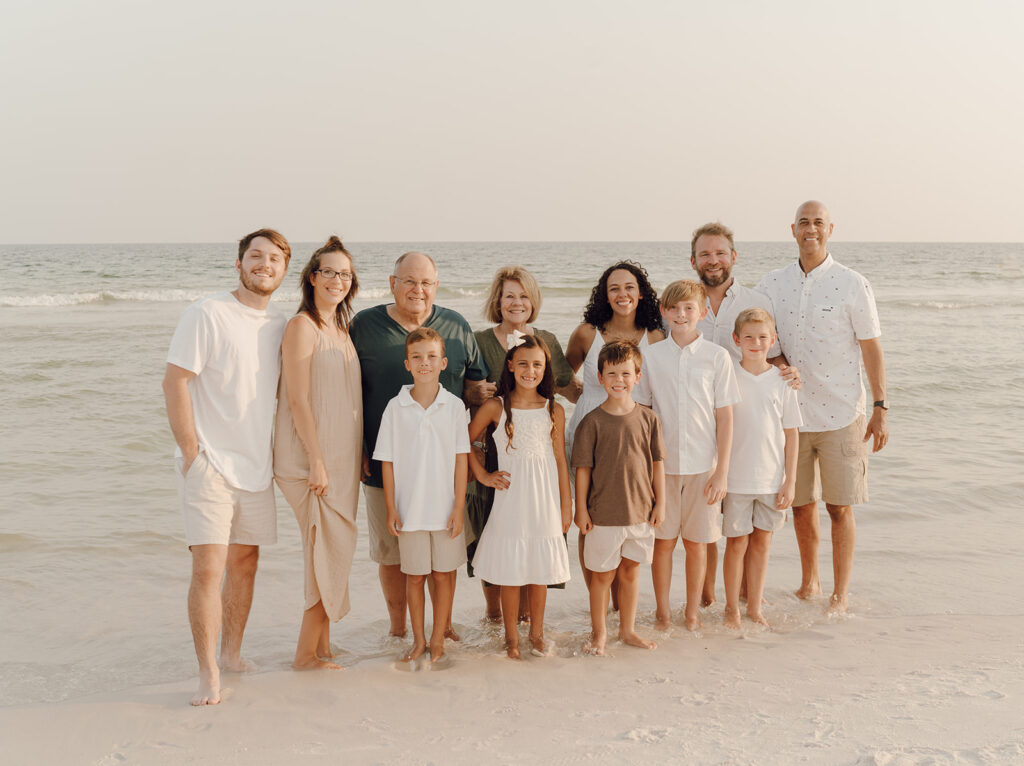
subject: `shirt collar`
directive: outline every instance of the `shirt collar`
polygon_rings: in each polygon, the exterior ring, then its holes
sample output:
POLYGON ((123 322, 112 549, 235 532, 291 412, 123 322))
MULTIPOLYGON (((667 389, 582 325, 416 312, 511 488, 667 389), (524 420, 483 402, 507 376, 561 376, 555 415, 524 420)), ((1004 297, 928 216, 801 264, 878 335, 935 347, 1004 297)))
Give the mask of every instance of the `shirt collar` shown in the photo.
POLYGON ((677 354, 687 353, 692 354, 696 353, 697 347, 704 342, 702 334, 698 332, 697 337, 691 342, 684 347, 680 347, 671 336, 671 333, 667 339, 671 344, 677 354))
MULTIPOLYGON (((423 409, 411 396, 411 391, 414 384, 404 384, 400 390, 398 396, 400 406, 414 406, 419 409, 423 409)), ((437 394, 434 400, 424 411, 427 411, 436 407, 444 405, 447 399, 443 395, 445 391, 444 386, 439 386, 437 394)))
POLYGON ((830 252, 827 252, 826 257, 822 262, 809 273, 803 272, 802 266, 798 260, 797 265, 803 275, 809 279, 815 279, 822 276, 835 264, 830 252))

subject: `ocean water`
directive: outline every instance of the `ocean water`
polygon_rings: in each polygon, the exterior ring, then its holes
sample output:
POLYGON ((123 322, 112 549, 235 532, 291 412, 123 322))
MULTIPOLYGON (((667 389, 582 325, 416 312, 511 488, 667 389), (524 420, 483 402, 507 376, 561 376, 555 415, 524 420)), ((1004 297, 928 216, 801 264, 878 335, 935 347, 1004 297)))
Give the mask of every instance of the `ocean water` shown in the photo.
MULTIPOLYGON (((120 245, 0 246, 0 706, 48 702, 194 676, 195 664, 184 606, 189 569, 173 481, 173 447, 160 388, 168 343, 180 313, 189 301, 235 285, 233 244, 146 244, 120 245)), ((1024 244, 833 243, 833 255, 872 281, 882 322, 889 385, 891 442, 871 463, 871 502, 858 508, 858 544, 851 599, 853 619, 898 615, 1022 614, 1024 468, 1024 350, 1024 244)), ((556 333, 565 345, 600 272, 616 259, 631 258, 646 266, 656 287, 691 274, 685 243, 376 243, 351 245, 362 286, 358 308, 388 300, 386 277, 396 256, 409 249, 424 249, 438 261, 441 280, 438 303, 462 312, 476 329, 485 326, 480 308, 495 268, 518 262, 535 272, 545 301, 537 325, 556 333)), ((288 667, 302 609, 302 568, 298 532, 289 506, 279 497, 279 544, 264 549, 245 649, 267 670, 288 667)), ((334 628, 333 637, 347 665, 396 652, 399 645, 387 639, 376 574, 361 538, 351 580, 353 612, 334 628)), ((828 622, 819 609, 791 597, 800 569, 790 525, 776 536, 768 581, 769 617, 782 633, 828 622)), ((578 576, 565 592, 549 597, 548 629, 565 655, 578 651, 589 629, 585 590, 578 576)), ((479 586, 462 575, 454 609, 467 655, 498 651, 499 629, 482 623, 479 586)), ((747 285, 796 257, 792 243, 742 243, 735 276, 747 285)), ((291 272, 274 303, 290 313, 297 304, 297 276, 313 245, 297 244, 291 272)), ((831 587, 826 519, 822 557, 823 587, 831 587)), ((641 612, 653 610, 649 583, 643 584, 641 612)), ((673 588, 674 602, 682 604, 681 561, 673 588)), ((719 630, 714 613, 704 620, 712 640, 719 630)))

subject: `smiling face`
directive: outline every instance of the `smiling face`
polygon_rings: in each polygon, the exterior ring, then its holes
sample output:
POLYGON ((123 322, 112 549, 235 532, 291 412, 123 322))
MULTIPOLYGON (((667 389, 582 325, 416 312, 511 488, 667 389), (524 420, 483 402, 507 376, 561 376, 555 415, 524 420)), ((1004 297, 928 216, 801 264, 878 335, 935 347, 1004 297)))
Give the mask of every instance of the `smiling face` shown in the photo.
POLYGON ((685 299, 667 307, 661 306, 661 312, 674 340, 686 340, 687 342, 698 334, 698 325, 707 313, 707 305, 692 299, 685 299))
POLYGON ((521 347, 515 351, 512 357, 508 362, 508 366, 513 376, 516 388, 531 390, 536 389, 543 379, 547 363, 546 356, 543 349, 538 347, 521 347))
POLYGON ((715 287, 727 283, 730 279, 732 266, 736 263, 737 253, 732 248, 727 237, 720 235, 707 234, 699 236, 695 244, 695 251, 691 258, 691 264, 702 282, 709 287, 715 287))
POLYGON ((390 279, 390 288, 394 297, 396 310, 404 318, 418 320, 425 319, 431 312, 436 295, 438 284, 437 274, 433 263, 427 256, 420 253, 411 253, 403 259, 390 279))
POLYGON ((406 353, 405 368, 412 374, 414 383, 437 383, 441 372, 447 367, 447 359, 444 355, 441 344, 435 340, 426 339, 411 343, 407 346, 406 353))
POLYGON ((346 254, 339 252, 332 252, 321 255, 319 268, 308 277, 314 289, 314 297, 317 304, 326 307, 335 307, 340 304, 351 289, 352 281, 352 265, 351 260, 346 254), (330 278, 325 274, 331 274, 330 278))
POLYGON ((771 326, 765 322, 750 321, 743 324, 740 328, 739 333, 733 333, 734 342, 741 348, 743 360, 765 362, 769 351, 775 342, 776 336, 771 326))
POLYGON ((607 362, 604 366, 603 370, 598 372, 598 379, 610 399, 624 401, 631 398, 633 389, 640 379, 640 371, 633 359, 628 359, 622 362, 616 363, 607 362))
POLYGON ((637 279, 631 271, 624 269, 615 269, 609 276, 607 282, 607 297, 612 310, 615 314, 625 317, 631 317, 635 315, 640 299, 640 291, 637 279))
POLYGON ((264 297, 269 296, 280 286, 286 274, 288 261, 284 252, 266 237, 255 237, 241 257, 236 262, 236 268, 243 288, 256 295, 264 297))
POLYGON ((812 201, 802 204, 797 212, 795 221, 791 226, 792 233, 797 242, 802 256, 813 256, 824 258, 827 251, 827 242, 834 229, 828 209, 821 202, 812 201))
POLYGON ((503 321, 516 328, 524 327, 528 321, 533 311, 533 306, 529 295, 521 283, 515 280, 506 280, 503 284, 499 302, 499 310, 503 321))

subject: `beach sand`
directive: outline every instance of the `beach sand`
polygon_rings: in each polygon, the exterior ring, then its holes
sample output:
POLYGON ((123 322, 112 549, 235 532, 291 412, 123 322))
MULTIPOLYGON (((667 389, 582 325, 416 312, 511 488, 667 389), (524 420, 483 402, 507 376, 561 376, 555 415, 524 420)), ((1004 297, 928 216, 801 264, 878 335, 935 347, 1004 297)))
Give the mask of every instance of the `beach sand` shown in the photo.
MULTIPOLYGON (((855 616, 827 618, 789 632, 766 632, 748 623, 738 635, 709 622, 704 634, 691 634, 676 626, 669 637, 641 629, 660 641, 657 651, 638 650, 612 643, 608 657, 565 656, 581 638, 549 633, 561 646, 557 657, 506 660, 495 637, 494 651, 470 656, 455 645, 453 666, 443 671, 398 672, 392 660, 402 642, 383 640, 383 654, 340 672, 277 671, 224 677, 225 699, 218 707, 192 708, 186 704, 194 681, 139 687, 56 704, 0 709, 6 764, 194 764, 405 763, 409 764, 550 763, 634 763, 647 760, 712 764, 834 764, 1011 763, 1024 760, 1024 660, 1019 617, 970 617, 946 615, 868 619, 855 616)), ((824 609, 824 599, 791 608, 809 614, 824 609)), ((719 604, 704 619, 719 619, 719 604)))

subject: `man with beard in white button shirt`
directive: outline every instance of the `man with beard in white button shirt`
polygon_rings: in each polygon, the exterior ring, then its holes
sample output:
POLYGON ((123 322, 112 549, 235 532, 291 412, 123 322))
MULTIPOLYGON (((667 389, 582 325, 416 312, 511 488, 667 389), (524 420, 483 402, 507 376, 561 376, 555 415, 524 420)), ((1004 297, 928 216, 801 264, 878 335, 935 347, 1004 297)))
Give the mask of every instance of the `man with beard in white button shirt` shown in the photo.
POLYGON ((817 556, 821 529, 817 509, 816 475, 820 473, 821 495, 831 519, 834 583, 828 611, 841 614, 847 610, 856 534, 853 505, 867 501, 867 441, 873 439, 872 452, 880 451, 888 441, 885 367, 877 312, 871 287, 862 275, 834 261, 826 246, 834 228, 825 204, 810 200, 799 207, 791 229, 799 249, 799 262, 767 274, 756 288, 771 297, 783 356, 802 369, 805 383, 800 393, 800 408, 804 424, 800 429, 800 450, 793 514, 802 567, 802 582, 795 594, 805 600, 821 593, 817 556), (874 400, 870 418, 866 418, 865 395, 861 371, 862 359, 874 400))
MULTIPOLYGON (((706 290, 708 314, 697 324, 702 337, 726 349, 735 363, 741 360, 740 347, 733 340, 734 325, 738 315, 749 308, 762 308, 774 316, 771 299, 766 295, 738 283, 731 274, 737 260, 733 231, 721 222, 711 222, 700 227, 692 233, 690 263, 706 290)), ((707 565, 701 606, 708 606, 714 602, 718 553, 718 543, 710 543, 707 547, 707 565)), ((799 370, 784 363, 777 344, 768 352, 768 361, 780 367, 784 377, 795 390, 801 388, 799 370)))

